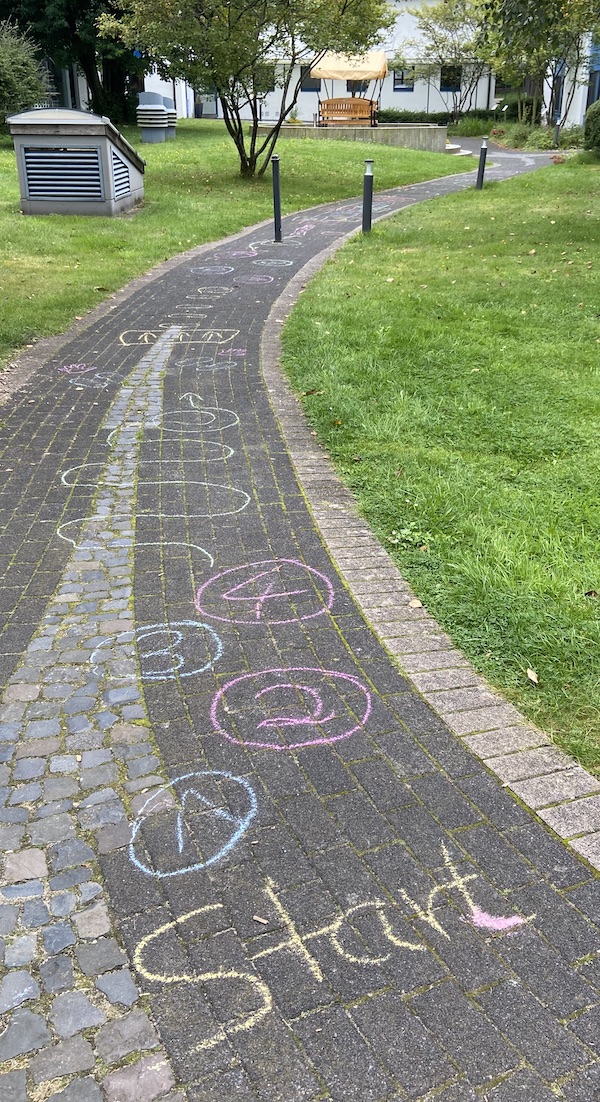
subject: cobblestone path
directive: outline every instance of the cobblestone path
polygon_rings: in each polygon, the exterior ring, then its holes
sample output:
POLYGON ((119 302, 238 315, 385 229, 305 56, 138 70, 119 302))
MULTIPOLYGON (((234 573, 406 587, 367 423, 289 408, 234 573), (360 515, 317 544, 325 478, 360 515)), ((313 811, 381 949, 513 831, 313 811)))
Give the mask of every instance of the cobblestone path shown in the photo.
MULTIPOLYGON (((272 306, 268 332, 276 332, 286 308, 280 294, 307 263, 360 222, 360 204, 346 202, 288 217, 281 246, 264 225, 171 263, 64 344, 7 402, 0 431, 0 614, 0 725, 1 974, 0 1100, 77 1102, 387 1102, 404 1099, 450 1102, 587 1102, 600 1097, 600 907, 597 874, 495 780, 480 758, 519 750, 523 778, 558 770, 576 799, 552 825, 571 815, 592 848, 598 785, 581 770, 563 767, 545 736, 520 723, 519 714, 482 689, 356 519, 351 521, 324 459, 321 470, 297 407, 267 363, 271 398, 259 364, 261 335, 272 306), (402 675, 360 612, 369 594, 375 621, 402 620, 400 655, 413 680, 402 675), (496 722, 459 730, 452 694, 459 691, 459 715, 497 708, 496 722), (329 531, 351 589, 340 575, 323 538, 329 531), (303 486, 323 507, 316 527, 303 486), (432 708, 414 686, 437 693, 432 708)), ((376 214, 473 185, 472 173, 377 195, 376 214)), ((536 159, 501 157, 491 175, 499 179, 536 166, 536 159)))

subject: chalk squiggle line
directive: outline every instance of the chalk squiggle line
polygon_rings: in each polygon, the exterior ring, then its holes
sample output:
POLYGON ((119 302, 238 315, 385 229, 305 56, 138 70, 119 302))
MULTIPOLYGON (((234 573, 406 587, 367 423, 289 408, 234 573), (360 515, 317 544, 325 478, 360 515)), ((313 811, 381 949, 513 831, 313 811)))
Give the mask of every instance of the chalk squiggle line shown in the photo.
POLYGON ((152 972, 144 966, 142 958, 146 948, 159 937, 180 925, 200 915, 224 908, 222 903, 206 905, 190 912, 162 926, 142 939, 134 952, 133 963, 138 973, 151 982, 201 984, 226 980, 247 983, 260 997, 262 1005, 240 1020, 220 1026, 218 1031, 195 1046, 195 1051, 208 1051, 232 1035, 250 1030, 268 1014, 272 1008, 273 1002, 271 993, 267 985, 257 976, 249 972, 244 972, 233 969, 219 969, 215 971, 196 974, 183 973, 179 975, 166 975, 152 972))

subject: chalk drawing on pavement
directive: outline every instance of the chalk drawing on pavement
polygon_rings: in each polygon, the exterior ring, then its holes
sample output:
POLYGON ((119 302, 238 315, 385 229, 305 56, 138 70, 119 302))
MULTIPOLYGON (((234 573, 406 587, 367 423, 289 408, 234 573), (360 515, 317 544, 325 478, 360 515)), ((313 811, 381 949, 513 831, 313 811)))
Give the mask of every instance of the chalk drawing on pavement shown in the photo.
POLYGON ((84 363, 73 363, 71 364, 63 365, 57 368, 58 372, 71 376, 80 376, 91 372, 95 372, 98 369, 93 365, 88 365, 84 363))
POLYGON ((262 259, 256 259, 251 262, 256 266, 273 267, 284 267, 291 266, 294 262, 291 260, 276 258, 266 258, 262 259))
POLYGON ((246 509, 251 499, 247 492, 234 486, 204 481, 197 481, 189 479, 181 479, 171 480, 163 479, 159 481, 147 480, 139 480, 138 486, 155 486, 160 489, 164 500, 166 486, 180 487, 180 494, 174 494, 172 507, 176 511, 170 511, 163 502, 160 512, 156 512, 153 507, 147 508, 138 498, 137 517, 154 517, 168 519, 186 519, 235 515, 246 509))
POLYGON ((168 984, 175 983, 183 983, 196 985, 225 984, 241 984, 248 987, 257 1000, 257 1006, 250 1011, 243 1011, 242 1016, 220 1025, 216 1032, 199 1043, 196 1047, 196 1051, 206 1051, 211 1049, 233 1035, 249 1031, 267 1016, 272 1008, 273 999, 267 984, 252 972, 233 969, 219 969, 196 973, 183 972, 178 974, 161 973, 153 972, 150 966, 145 964, 145 953, 160 938, 176 930, 187 922, 223 908, 222 903, 204 905, 164 925, 140 940, 134 954, 133 962, 137 972, 148 981, 168 984))
POLYGON ((248 275, 240 275, 235 277, 235 284, 252 285, 260 285, 274 283, 274 276, 254 274, 248 275))
MULTIPOLYGON (((223 655, 223 642, 211 626, 195 620, 183 620, 166 623, 157 623, 138 626, 134 629, 119 633, 112 639, 102 640, 91 654, 92 672, 100 675, 103 665, 107 666, 113 658, 112 648, 133 642, 137 650, 141 681, 154 682, 190 677, 200 674, 213 667, 223 655)), ((125 679, 136 680, 136 673, 119 675, 125 679)))
MULTIPOLYGON (((164 435, 174 435, 183 440, 190 440, 197 441, 200 431, 224 431, 239 424, 239 420, 235 412, 224 407, 212 407, 199 404, 193 404, 190 400, 189 407, 184 409, 168 410, 149 419, 146 424, 146 429, 160 429, 164 435)), ((188 399, 195 396, 184 395, 181 400, 188 399)))
POLYGON ((297 620, 307 620, 324 614, 331 610, 334 600, 333 585, 327 576, 297 560, 281 558, 256 562, 230 568, 206 580, 196 594, 195 606, 200 615, 230 623, 247 624, 267 622, 273 625, 292 623, 297 620))
POLYGON ((209 264, 210 265, 198 266, 190 268, 190 273, 195 274, 225 275, 235 271, 234 267, 229 265, 209 264))
POLYGON ((230 742, 250 748, 292 751, 315 745, 324 745, 345 739, 363 727, 371 714, 372 705, 369 691, 356 677, 342 672, 303 667, 269 669, 242 675, 226 683, 217 693, 212 701, 210 715, 214 729, 230 742))
MULTIPOLYGON (((396 952, 421 953, 435 951, 436 945, 427 944, 426 935, 417 934, 396 900, 378 898, 358 901, 321 926, 302 933, 298 928, 273 879, 265 877, 265 922, 270 927, 267 938, 255 937, 249 947, 249 964, 282 953, 293 954, 319 984, 325 981, 325 964, 318 958, 318 942, 324 942, 343 960, 358 967, 385 965, 396 952), (273 941, 274 930, 283 931, 278 939, 273 941)), ((150 948, 159 938, 172 935, 172 946, 177 949, 177 928, 194 918, 223 909, 223 905, 217 902, 190 912, 145 936, 136 947, 133 959, 137 972, 148 981, 162 983, 228 983, 235 979, 254 985, 255 973, 224 968, 195 974, 184 972, 154 972, 146 961, 150 948)), ((478 879, 477 874, 460 875, 443 846, 444 862, 450 875, 449 883, 433 886, 425 903, 414 900, 401 886, 397 891, 412 920, 421 920, 449 941, 450 936, 441 924, 448 900, 446 893, 449 888, 456 888, 467 904, 470 916, 462 916, 468 921, 477 908, 466 884, 478 879), (435 904, 439 895, 443 897, 436 912, 435 904)), ((263 984, 259 1005, 227 1025, 226 1032, 249 1030, 268 1013, 274 1003, 269 987, 263 984)), ((525 918, 516 915, 498 921, 505 924, 493 932, 511 935, 517 923, 522 927, 536 916, 525 918)), ((210 943, 215 936, 208 922, 206 932, 199 935, 195 927, 195 944, 210 943)), ((198 1044, 200 1050, 213 1047, 226 1037, 215 1033, 198 1044)), ((162 946, 161 959, 168 959, 168 943, 162 946)))
POLYGON ((175 778, 167 785, 155 790, 141 808, 134 822, 129 847, 129 856, 134 865, 145 874, 160 879, 166 879, 200 871, 216 864, 227 856, 247 831, 257 814, 258 806, 256 794, 248 781, 227 771, 204 770, 185 774, 175 778), (159 802, 164 791, 174 792, 178 806, 152 813, 154 803, 159 802), (147 851, 152 852, 154 847, 151 835, 160 838, 160 859, 157 863, 144 856, 142 847, 145 841, 147 851))

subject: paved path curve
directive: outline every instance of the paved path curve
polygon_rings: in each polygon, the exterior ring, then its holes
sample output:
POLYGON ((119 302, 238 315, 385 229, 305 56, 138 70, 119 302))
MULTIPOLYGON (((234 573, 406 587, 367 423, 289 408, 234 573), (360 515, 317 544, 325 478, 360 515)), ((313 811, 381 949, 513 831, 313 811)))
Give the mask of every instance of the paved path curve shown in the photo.
MULTIPOLYGON (((2 611, 0 737, 0 848, 5 851, 0 906, 3 953, 0 1097, 8 1102, 53 1098, 66 1102, 236 1101, 241 1102, 390 1102, 394 1099, 591 1102, 600 1089, 598 884, 591 867, 553 838, 457 737, 451 693, 464 693, 459 712, 506 707, 480 689, 366 531, 307 433, 273 361, 279 323, 301 280, 360 219, 359 205, 351 200, 285 218, 282 246, 264 225, 169 263, 53 347, 55 353, 9 398, 0 434, 2 611), (386 636, 413 678, 402 676, 361 614, 355 595, 385 638, 390 621, 406 625, 386 636), (437 694, 435 711, 415 689, 431 649, 451 656, 421 688, 437 694), (328 537, 351 590, 332 561, 320 531, 328 537)), ((377 195, 377 214, 473 185, 470 173, 377 195)), ((493 745, 543 755, 554 751, 507 712, 493 745)), ((539 159, 502 155, 490 175, 500 179, 537 166, 539 159)))

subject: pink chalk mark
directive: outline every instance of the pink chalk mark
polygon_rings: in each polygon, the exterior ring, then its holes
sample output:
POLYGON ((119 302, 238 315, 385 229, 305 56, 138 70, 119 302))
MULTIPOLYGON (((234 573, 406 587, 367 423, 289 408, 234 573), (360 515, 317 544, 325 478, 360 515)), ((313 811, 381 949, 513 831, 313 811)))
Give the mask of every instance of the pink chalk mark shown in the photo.
MULTIPOLYGON (((303 667, 293 667, 286 669, 274 668, 242 675, 225 684, 215 695, 212 702, 210 712, 211 721, 215 730, 231 743, 257 749, 271 749, 275 751, 291 751, 317 745, 328 745, 347 738, 364 726, 370 716, 372 708, 371 696, 365 686, 356 678, 351 675, 335 671, 303 667), (322 678, 326 677, 333 681, 339 680, 348 682, 362 693, 365 699, 363 716, 351 728, 338 734, 305 740, 285 745, 257 740, 239 739, 230 734, 222 727, 218 717, 219 708, 229 690, 247 680, 271 675, 285 674, 314 674, 322 678)), ((300 688, 306 690, 306 686, 289 682, 284 686, 279 681, 272 688, 290 687, 296 690, 300 688)), ((256 697, 270 691, 270 687, 266 687, 254 696, 256 697)), ((328 719, 335 718, 334 712, 328 719)), ((327 721, 322 719, 321 724, 327 721)))
POLYGON ((313 716, 297 717, 275 717, 261 721, 257 728, 304 725, 313 725, 328 722, 335 717, 335 712, 331 712, 328 716, 322 718, 323 702, 318 692, 306 685, 289 683, 283 683, 267 687, 254 695, 256 700, 267 694, 282 689, 289 689, 304 692, 312 697, 314 702, 314 712, 313 716))
POLYGON ((309 589, 274 590, 274 581, 267 585, 261 593, 252 592, 252 588, 262 579, 272 575, 279 576, 282 566, 286 565, 299 568, 320 580, 325 586, 325 594, 319 598, 323 604, 316 611, 289 618, 268 620, 272 625, 293 623, 297 620, 309 620, 331 610, 334 600, 334 591, 331 581, 322 573, 296 560, 282 558, 277 560, 264 560, 244 566, 230 568, 211 577, 197 591, 195 605, 197 611, 210 618, 229 623, 251 623, 260 621, 263 615, 263 607, 266 601, 299 596, 305 593, 310 594, 309 589), (247 577, 242 581, 218 594, 218 598, 230 602, 244 602, 254 604, 254 617, 248 620, 219 615, 202 605, 202 596, 209 587, 214 587, 218 581, 230 575, 250 570, 254 567, 267 567, 247 577), (241 595, 246 588, 250 591, 249 596, 241 595))
POLYGON ((523 925, 525 921, 522 917, 515 915, 508 917, 494 916, 476 907, 472 911, 469 921, 475 926, 479 928, 492 930, 498 932, 517 928, 523 925))
POLYGON ((92 365, 87 365, 84 363, 75 363, 62 366, 57 371, 70 375, 78 375, 94 371, 97 369, 92 365))

